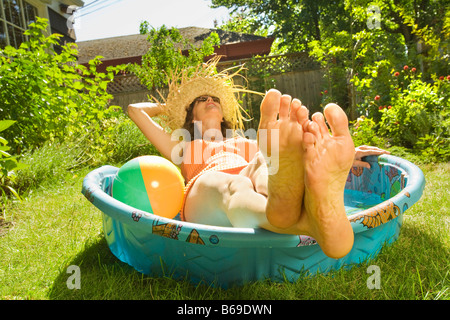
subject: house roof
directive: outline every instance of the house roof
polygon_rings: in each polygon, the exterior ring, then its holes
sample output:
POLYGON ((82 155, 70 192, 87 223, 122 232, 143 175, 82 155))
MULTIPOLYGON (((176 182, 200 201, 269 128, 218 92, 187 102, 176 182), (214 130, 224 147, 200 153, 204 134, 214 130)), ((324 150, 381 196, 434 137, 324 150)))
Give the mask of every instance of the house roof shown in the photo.
MULTIPOLYGON (((68 5, 72 5, 72 4, 80 7, 84 6, 84 1, 80 0, 61 0, 63 1, 59 1, 61 2, 68 5)), ((43 0, 45 1, 43 2, 49 2, 47 1, 43 0)))
MULTIPOLYGON (((116 60, 120 61, 140 57, 148 51, 149 45, 146 35, 137 34, 133 35, 123 36, 94 40, 77 42, 79 54, 78 59, 81 64, 86 63, 97 56, 103 56, 103 61, 108 60, 116 60)), ((265 54, 270 52, 270 47, 274 39, 255 35, 224 31, 225 30, 194 27, 179 28, 181 35, 195 45, 200 45, 204 39, 208 37, 212 32, 216 32, 219 36, 220 40, 220 47, 224 46, 228 46, 236 44, 242 44, 246 42, 251 42, 264 43, 264 51, 261 46, 256 46, 260 52, 252 54, 265 54)))

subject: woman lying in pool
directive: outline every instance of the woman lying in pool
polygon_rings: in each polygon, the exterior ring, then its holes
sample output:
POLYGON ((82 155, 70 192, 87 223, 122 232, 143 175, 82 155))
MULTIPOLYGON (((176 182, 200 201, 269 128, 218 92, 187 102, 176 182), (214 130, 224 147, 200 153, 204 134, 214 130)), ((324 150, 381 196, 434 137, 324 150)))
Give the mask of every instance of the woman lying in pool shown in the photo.
MULTIPOLYGON (((200 139, 187 139, 183 141, 180 169, 187 182, 182 218, 191 222, 222 226, 261 228, 280 233, 308 235, 316 239, 326 255, 335 258, 343 257, 351 250, 353 243, 353 230, 346 216, 343 197, 346 179, 352 166, 369 166, 360 159, 367 155, 379 155, 387 152, 380 149, 366 146, 355 149, 348 127, 348 120, 343 110, 335 104, 326 105, 323 113, 316 113, 309 119, 308 109, 298 100, 273 89, 267 92, 260 106, 260 119, 257 141, 238 136, 226 137, 225 130, 231 127, 234 114, 230 113, 230 97, 215 89, 217 83, 195 90, 202 85, 197 83, 185 91, 189 102, 180 106, 172 104, 170 92, 165 104, 141 103, 128 105, 127 113, 149 140, 165 158, 172 160, 181 141, 172 138, 172 134, 152 120, 153 116, 168 114, 168 108, 178 108, 177 112, 184 111, 184 124, 178 128, 184 127, 191 134, 197 130, 200 139)), ((180 95, 186 86, 202 79, 212 81, 209 76, 203 74, 172 91, 180 95)), ((222 82, 221 86, 230 87, 229 82, 222 82)), ((176 130, 178 126, 172 126, 172 130, 176 130)))

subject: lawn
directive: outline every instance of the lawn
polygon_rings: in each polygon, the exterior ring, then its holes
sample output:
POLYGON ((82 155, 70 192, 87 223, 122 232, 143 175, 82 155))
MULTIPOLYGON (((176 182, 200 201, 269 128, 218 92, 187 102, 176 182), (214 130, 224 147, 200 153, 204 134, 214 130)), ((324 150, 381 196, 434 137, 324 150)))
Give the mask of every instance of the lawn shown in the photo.
POLYGON ((299 280, 295 283, 277 283, 262 281, 228 289, 214 288, 204 284, 193 286, 189 282, 165 278, 154 278, 140 274, 114 257, 110 251, 103 237, 101 212, 86 200, 80 191, 83 178, 91 169, 85 169, 66 176, 63 181, 50 187, 42 187, 28 195, 19 203, 7 203, 0 225, 0 298, 5 299, 182 299, 190 300, 223 299, 280 299, 284 300, 297 299, 430 299, 450 300, 450 234, 449 199, 450 163, 421 166, 427 181, 422 199, 406 212, 400 238, 390 246, 384 248, 376 259, 346 270, 299 280), (381 289, 369 289, 366 282, 370 276, 367 271, 370 265, 380 266, 381 275, 381 289), (70 289, 72 273, 67 270, 72 264, 79 267, 80 289, 70 289))

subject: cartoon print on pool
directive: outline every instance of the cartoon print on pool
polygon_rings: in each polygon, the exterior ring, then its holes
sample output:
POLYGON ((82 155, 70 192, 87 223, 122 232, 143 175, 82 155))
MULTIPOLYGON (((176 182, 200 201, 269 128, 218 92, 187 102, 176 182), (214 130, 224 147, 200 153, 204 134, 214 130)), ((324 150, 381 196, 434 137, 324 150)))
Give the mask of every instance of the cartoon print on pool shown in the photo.
POLYGON ((351 169, 351 173, 355 176, 359 177, 363 174, 364 168, 362 167, 352 167, 351 169))
POLYGON ((183 226, 174 223, 156 224, 159 222, 157 221, 153 223, 152 229, 152 233, 155 234, 168 238, 178 240, 178 235, 182 227, 183 226))
POLYGON ((209 238, 210 243, 214 244, 218 244, 219 242, 219 237, 216 235, 211 235, 209 238))
POLYGON ((313 245, 317 243, 317 241, 313 238, 308 236, 300 235, 299 236, 299 244, 298 242, 297 247, 313 245))
POLYGON ((390 196, 391 198, 398 194, 402 189, 401 184, 401 182, 397 180, 393 183, 392 184, 390 190, 390 196))
POLYGON ((362 219, 361 223, 368 228, 374 228, 391 220, 395 218, 400 214, 400 208, 391 201, 390 200, 387 206, 381 205, 375 206, 368 210, 364 211, 362 215, 358 215, 350 220, 350 222, 356 222, 362 219))
POLYGON ((390 182, 392 182, 393 178, 397 176, 398 176, 398 171, 397 169, 393 167, 389 167, 385 172, 385 173, 389 178, 390 182))
POLYGON ((92 203, 93 203, 95 198, 93 194, 93 191, 89 188, 85 190, 84 195, 88 200, 89 201, 92 203))
POLYGON ((139 221, 142 216, 142 213, 135 211, 133 211, 131 215, 132 219, 136 222, 140 222, 139 221))
POLYGON ((199 244, 203 245, 205 244, 201 237, 200 236, 197 230, 193 229, 190 233, 186 240, 186 242, 187 242, 195 244, 199 244))

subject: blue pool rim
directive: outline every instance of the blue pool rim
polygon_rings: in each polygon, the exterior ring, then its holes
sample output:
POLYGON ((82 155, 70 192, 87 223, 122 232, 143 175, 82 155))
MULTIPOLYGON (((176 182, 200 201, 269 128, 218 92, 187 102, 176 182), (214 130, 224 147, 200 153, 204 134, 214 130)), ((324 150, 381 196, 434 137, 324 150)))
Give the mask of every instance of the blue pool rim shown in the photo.
POLYGON ((354 246, 350 253, 341 259, 333 259, 326 256, 312 238, 300 235, 288 235, 273 233, 262 229, 217 227, 164 218, 136 209, 118 201, 110 196, 111 186, 118 168, 111 166, 103 166, 88 173, 83 182, 82 193, 96 207, 103 213, 103 224, 105 237, 112 252, 118 259, 132 266, 139 272, 155 276, 166 275, 188 277, 194 284, 202 281, 224 287, 265 279, 276 281, 293 281, 306 274, 314 274, 360 263, 369 259, 376 257, 383 245, 394 241, 398 238, 403 219, 403 213, 421 198, 425 184, 424 175, 419 168, 407 160, 389 155, 376 156, 365 158, 371 165, 371 169, 361 169, 354 173, 350 172, 346 188, 354 188, 366 193, 378 192, 386 198, 378 205, 348 216, 355 234, 354 246), (400 186, 393 192, 393 181, 400 186))

